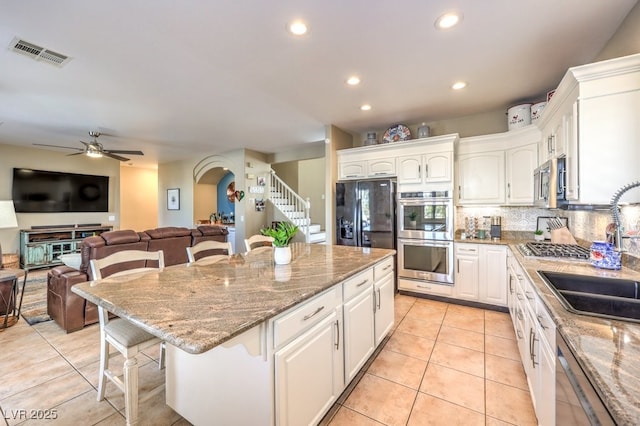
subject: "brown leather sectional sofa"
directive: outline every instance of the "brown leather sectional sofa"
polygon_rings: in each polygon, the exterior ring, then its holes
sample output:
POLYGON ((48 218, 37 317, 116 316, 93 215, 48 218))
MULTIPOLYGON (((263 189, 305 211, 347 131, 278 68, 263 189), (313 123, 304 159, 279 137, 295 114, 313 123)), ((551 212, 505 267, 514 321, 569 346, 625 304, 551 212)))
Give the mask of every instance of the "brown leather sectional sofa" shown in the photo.
POLYGON ((165 266, 187 263, 186 247, 192 246, 204 240, 225 241, 228 231, 224 226, 207 225, 192 229, 177 227, 164 227, 138 232, 131 230, 121 230, 106 232, 98 236, 87 237, 82 241, 81 254, 81 264, 79 270, 64 265, 55 267, 48 272, 47 287, 47 309, 48 313, 56 323, 68 333, 82 329, 86 325, 98 322, 98 315, 97 306, 72 292, 71 287, 76 284, 93 279, 90 272, 89 265, 90 259, 99 259, 118 251, 129 250, 137 250, 154 251, 163 250, 165 266))

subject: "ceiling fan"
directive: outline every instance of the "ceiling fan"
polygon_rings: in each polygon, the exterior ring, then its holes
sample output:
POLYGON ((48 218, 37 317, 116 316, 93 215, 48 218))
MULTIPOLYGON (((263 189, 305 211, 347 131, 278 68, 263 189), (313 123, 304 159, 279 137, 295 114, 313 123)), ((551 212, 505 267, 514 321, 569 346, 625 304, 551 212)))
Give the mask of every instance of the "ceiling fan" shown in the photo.
POLYGON ((54 145, 33 143, 33 145, 53 147, 76 150, 80 152, 68 154, 70 156, 84 154, 93 158, 99 158, 104 156, 122 161, 128 161, 130 159, 116 154, 140 155, 144 155, 142 151, 136 150, 106 150, 101 143, 97 142, 97 138, 102 134, 99 132, 89 131, 89 135, 93 137, 93 141, 88 143, 83 141, 79 141, 86 147, 82 148, 69 147, 54 145))

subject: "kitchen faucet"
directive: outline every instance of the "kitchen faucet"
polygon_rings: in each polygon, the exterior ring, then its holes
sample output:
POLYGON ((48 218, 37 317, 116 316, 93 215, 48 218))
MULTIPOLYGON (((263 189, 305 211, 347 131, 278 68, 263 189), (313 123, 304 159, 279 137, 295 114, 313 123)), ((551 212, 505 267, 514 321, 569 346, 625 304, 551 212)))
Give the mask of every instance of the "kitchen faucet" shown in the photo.
POLYGON ((616 251, 623 252, 622 243, 621 223, 620 216, 620 211, 618 205, 618 203, 622 195, 631 189, 640 186, 640 181, 635 181, 620 188, 614 195, 611 202, 612 217, 614 222, 615 228, 615 239, 616 251))

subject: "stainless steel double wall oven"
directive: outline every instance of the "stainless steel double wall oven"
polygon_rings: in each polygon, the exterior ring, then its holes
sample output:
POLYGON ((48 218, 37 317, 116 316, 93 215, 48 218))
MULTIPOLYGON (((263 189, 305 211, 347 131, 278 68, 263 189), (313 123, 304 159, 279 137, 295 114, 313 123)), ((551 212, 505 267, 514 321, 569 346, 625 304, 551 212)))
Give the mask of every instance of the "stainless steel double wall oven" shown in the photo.
POLYGON ((453 256, 454 213, 452 193, 447 191, 399 192, 397 205, 398 265, 398 278, 429 282, 444 285, 453 285, 453 256))

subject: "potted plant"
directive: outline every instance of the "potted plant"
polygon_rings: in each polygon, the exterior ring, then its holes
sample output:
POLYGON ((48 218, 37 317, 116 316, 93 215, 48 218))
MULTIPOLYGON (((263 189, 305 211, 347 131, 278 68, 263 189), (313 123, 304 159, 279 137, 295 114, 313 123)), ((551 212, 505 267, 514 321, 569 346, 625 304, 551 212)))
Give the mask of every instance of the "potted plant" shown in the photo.
POLYGON ((544 240, 543 230, 537 229, 534 233, 534 239, 538 241, 540 241, 544 240))
POLYGON ((410 220, 410 226, 414 228, 416 227, 417 223, 416 221, 417 217, 417 212, 415 211, 411 211, 408 216, 410 220))
POLYGON ((291 240, 300 228, 292 223, 288 222, 279 222, 275 228, 265 228, 261 229, 261 234, 273 238, 274 256, 275 263, 281 265, 290 263, 291 259, 291 251, 289 245, 291 240))

